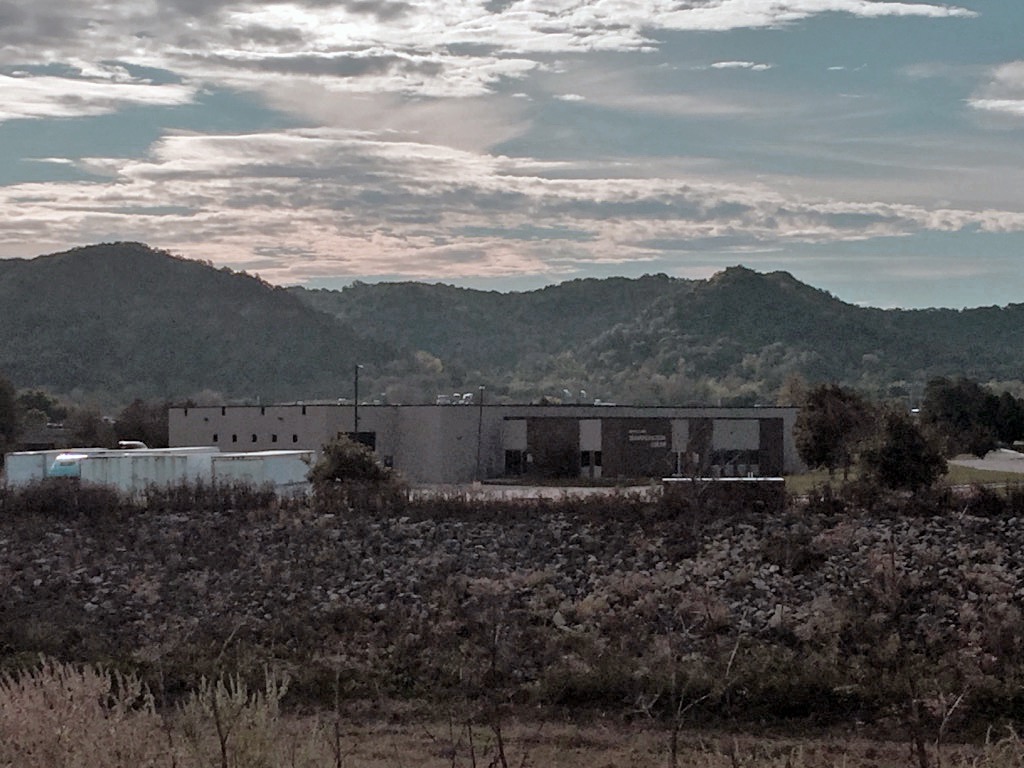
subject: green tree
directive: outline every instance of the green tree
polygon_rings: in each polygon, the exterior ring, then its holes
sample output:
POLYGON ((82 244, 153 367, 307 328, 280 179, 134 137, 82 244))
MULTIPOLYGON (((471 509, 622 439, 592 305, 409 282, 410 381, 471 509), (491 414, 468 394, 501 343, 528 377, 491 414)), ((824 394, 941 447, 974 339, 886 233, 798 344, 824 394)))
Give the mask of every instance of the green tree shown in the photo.
POLYGON ((104 417, 93 407, 71 409, 65 424, 65 428, 73 444, 79 447, 115 447, 117 439, 110 419, 104 417))
POLYGON ((19 421, 14 388, 7 379, 0 376, 0 465, 2 465, 3 453, 9 450, 14 446, 19 430, 19 421))
POLYGON ((168 446, 168 402, 147 402, 140 399, 136 399, 115 418, 114 430, 117 440, 139 440, 153 448, 168 446))
POLYGON ((400 502, 404 497, 405 487, 393 470, 380 464, 374 452, 366 446, 356 442, 342 434, 322 447, 318 460, 310 471, 309 478, 318 504, 325 509, 342 508, 375 509, 400 502))
POLYGON ((831 477, 837 468, 842 468, 846 477, 859 444, 866 435, 873 416, 873 407, 857 393, 834 384, 822 384, 808 391, 795 425, 795 444, 801 459, 811 468, 827 468, 831 477))
POLYGON ((17 399, 17 406, 21 412, 26 413, 34 410, 44 413, 48 421, 63 422, 68 414, 68 409, 56 399, 45 392, 37 389, 19 392, 17 399))
POLYGON ((999 417, 999 398, 976 382, 963 378, 953 380, 943 377, 930 380, 926 386, 921 409, 921 420, 943 438, 946 455, 953 455, 966 452, 979 456, 983 456, 998 446, 999 438, 997 424, 999 417))
POLYGON ((915 420, 903 411, 891 410, 884 414, 880 430, 871 444, 861 451, 861 463, 866 475, 886 488, 916 491, 930 486, 948 470, 946 461, 934 440, 930 439, 915 420))
POLYGON ((996 413, 996 422, 995 426, 998 438, 1003 444, 1011 444, 1015 441, 1024 437, 1024 401, 1015 397, 1008 392, 1003 392, 999 397, 996 413))

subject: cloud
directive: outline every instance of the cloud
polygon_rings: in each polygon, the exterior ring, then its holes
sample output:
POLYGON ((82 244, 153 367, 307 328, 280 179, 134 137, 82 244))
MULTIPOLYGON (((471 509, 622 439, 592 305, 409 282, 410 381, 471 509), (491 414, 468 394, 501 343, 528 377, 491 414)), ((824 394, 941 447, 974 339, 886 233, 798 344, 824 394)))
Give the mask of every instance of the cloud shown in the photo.
MULTIPOLYGON (((856 17, 913 16, 932 18, 967 18, 975 12, 952 5, 874 0, 698 0, 669 4, 662 0, 557 0, 547 3, 470 0, 407 0, 399 2, 300 0, 154 0, 150 3, 117 3, 104 6, 102 14, 87 0, 36 0, 30 4, 0 0, 0 64, 27 64, 83 60, 115 60, 172 71, 199 83, 218 83, 260 91, 269 74, 332 82, 334 88, 360 92, 417 94, 437 97, 477 96, 492 90, 504 78, 522 77, 549 55, 654 50, 660 46, 656 36, 661 32, 776 27, 826 13, 841 13, 856 17)), ((751 63, 750 70, 769 66, 751 63)))
POLYGON ((984 111, 1000 113, 1016 116, 1024 116, 1024 61, 1014 61, 994 68, 989 74, 989 80, 967 101, 973 108, 984 111))
MULTIPOLYGON (((28 242, 45 251, 98 240, 136 239, 233 266, 257 264, 267 279, 292 283, 324 275, 402 275, 439 278, 565 273, 581 264, 611 264, 669 259, 688 243, 737 250, 911 235, 923 231, 1019 231, 1021 216, 998 206, 939 204, 920 197, 916 205, 893 205, 870 177, 856 200, 832 178, 815 189, 807 178, 748 178, 717 156, 703 134, 797 108, 783 92, 727 90, 738 79, 697 69, 763 71, 773 67, 752 51, 731 51, 718 62, 701 50, 675 70, 657 67, 677 54, 670 32, 780 27, 828 13, 857 17, 968 18, 974 12, 949 4, 857 0, 487 0, 151 0, 100 5, 84 0, 0 0, 0 121, 109 114, 129 105, 186 105, 208 90, 257 94, 261 105, 288 116, 273 123, 310 127, 283 131, 166 133, 144 157, 91 157, 74 161, 89 182, 58 180, 0 187, 0 254, 21 255, 28 242), (550 132, 550 112, 585 122, 607 113, 612 119, 598 142, 607 156, 574 162, 498 156, 496 146, 529 155, 532 123, 550 132), (615 122, 627 113, 634 126, 653 116, 649 146, 616 145, 615 122), (661 157, 653 143, 676 130, 692 156, 661 157), (659 51, 639 66, 620 54, 659 51)), ((566 131, 536 151, 555 153, 578 135, 569 121, 553 128, 566 131)), ((1015 100, 1018 93, 993 74, 993 87, 977 99, 1015 100)), ((47 147, 36 163, 68 163, 47 147)))
POLYGON ((759 63, 747 61, 720 61, 709 65, 713 69, 745 69, 753 71, 765 71, 770 69, 774 66, 770 64, 759 63))
POLYGON ((719 0, 712 2, 691 2, 686 7, 665 14, 661 21, 663 28, 681 30, 725 31, 743 28, 760 28, 780 26, 803 20, 822 13, 844 13, 863 18, 915 16, 934 18, 971 18, 977 16, 975 12, 961 7, 923 3, 885 2, 878 0, 719 0))
POLYGON ((0 91, 4 96, 0 106, 0 122, 13 119, 92 116, 111 113, 128 104, 155 106, 181 105, 188 103, 194 98, 195 89, 180 85, 154 85, 143 82, 131 82, 47 76, 12 76, 0 74, 0 91))
POLYGON ((86 183, 54 182, 0 187, 0 253, 8 253, 30 241, 58 248, 103 239, 139 239, 223 264, 242 266, 260 254, 264 278, 293 283, 325 275, 399 275, 447 279, 529 274, 562 275, 570 264, 615 264, 667 258, 688 241, 737 249, 845 242, 929 232, 1023 232, 1024 213, 1000 210, 971 210, 805 197, 762 182, 729 184, 692 174, 687 178, 632 176, 624 168, 613 178, 596 174, 582 178, 576 166, 487 155, 360 132, 310 129, 239 135, 180 134, 164 137, 144 159, 94 158, 83 162, 84 168, 109 180, 86 183))

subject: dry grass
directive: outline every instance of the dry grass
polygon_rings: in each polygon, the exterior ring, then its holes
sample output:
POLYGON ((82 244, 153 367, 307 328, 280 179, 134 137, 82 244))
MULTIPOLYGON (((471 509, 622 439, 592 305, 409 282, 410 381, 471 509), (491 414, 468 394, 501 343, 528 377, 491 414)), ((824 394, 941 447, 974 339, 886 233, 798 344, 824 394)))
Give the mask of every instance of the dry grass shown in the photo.
MULTIPOLYGON (((454 713, 442 721, 380 715, 373 720, 341 718, 333 713, 286 717, 279 707, 288 682, 269 674, 260 689, 250 688, 237 677, 204 680, 173 711, 158 713, 152 697, 135 677, 101 669, 45 661, 33 670, 0 676, 0 766, 15 768, 142 768, 153 765, 174 768, 343 768, 463 768, 549 766, 568 768, 668 765, 666 730, 648 721, 630 724, 598 720, 582 724, 508 720, 499 724, 454 713)), ((883 768, 913 764, 907 745, 840 736, 798 739, 683 732, 677 765, 710 768, 835 768, 883 768)), ((1007 768, 1024 764, 1024 743, 1011 731, 980 746, 943 746, 941 755, 932 746, 931 765, 953 768, 1007 768)))

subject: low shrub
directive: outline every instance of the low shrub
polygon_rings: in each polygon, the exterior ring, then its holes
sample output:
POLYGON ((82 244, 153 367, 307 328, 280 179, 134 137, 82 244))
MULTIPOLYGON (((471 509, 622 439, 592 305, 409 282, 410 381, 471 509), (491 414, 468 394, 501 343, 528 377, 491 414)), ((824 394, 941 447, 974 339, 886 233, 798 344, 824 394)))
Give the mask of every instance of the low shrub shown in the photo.
POLYGON ((367 447, 341 435, 322 447, 320 457, 309 473, 309 479, 312 485, 314 509, 322 513, 336 513, 340 511, 368 512, 376 514, 402 510, 408 498, 408 487, 393 470, 380 464, 375 454, 367 447))
POLYGON ((113 487, 85 484, 71 478, 49 478, 16 487, 0 487, 0 514, 9 517, 85 518, 92 520, 115 518, 123 514, 137 511, 138 507, 132 500, 113 487))
POLYGON ((141 504, 147 511, 161 513, 181 514, 225 512, 249 512, 267 509, 279 502, 273 484, 256 485, 239 481, 210 483, 195 481, 166 486, 150 485, 142 493, 141 504))
POLYGON ((979 484, 974 484, 963 501, 963 511, 973 515, 987 517, 998 517, 1006 514, 1008 506, 1007 496, 995 489, 979 484))
POLYGON ((44 659, 38 666, 15 673, 7 672, 0 676, 0 765, 17 765, 26 768, 49 768, 53 766, 89 765, 106 768, 133 768, 140 765, 152 765, 165 751, 162 739, 155 738, 161 731, 152 696, 138 678, 87 665, 77 666, 44 659))

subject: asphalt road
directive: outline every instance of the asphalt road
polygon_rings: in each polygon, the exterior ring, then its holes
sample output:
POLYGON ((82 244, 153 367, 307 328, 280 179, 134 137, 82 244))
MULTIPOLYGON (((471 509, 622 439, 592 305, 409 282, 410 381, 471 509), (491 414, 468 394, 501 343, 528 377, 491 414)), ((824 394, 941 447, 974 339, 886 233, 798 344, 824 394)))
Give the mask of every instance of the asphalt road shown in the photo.
POLYGON ((952 459, 950 463, 962 466, 986 470, 1020 473, 1024 474, 1024 453, 1004 449, 1000 449, 989 453, 983 458, 967 456, 960 456, 952 459))

